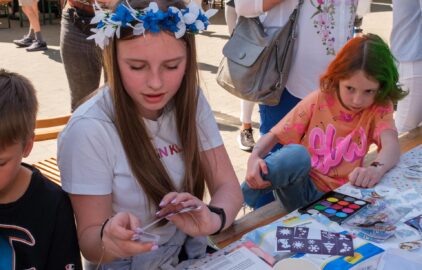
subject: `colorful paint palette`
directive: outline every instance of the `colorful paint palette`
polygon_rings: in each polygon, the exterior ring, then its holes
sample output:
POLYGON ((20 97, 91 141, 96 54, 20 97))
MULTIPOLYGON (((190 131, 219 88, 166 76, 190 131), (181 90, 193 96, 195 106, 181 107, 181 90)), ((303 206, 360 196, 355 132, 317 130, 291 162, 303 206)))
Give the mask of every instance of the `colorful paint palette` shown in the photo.
POLYGON ((319 213, 320 213, 326 216, 331 220, 340 224, 363 208, 369 204, 367 201, 343 194, 334 191, 330 191, 324 195, 318 200, 313 202, 308 205, 303 207, 298 210, 300 213, 304 213, 313 215, 319 213))

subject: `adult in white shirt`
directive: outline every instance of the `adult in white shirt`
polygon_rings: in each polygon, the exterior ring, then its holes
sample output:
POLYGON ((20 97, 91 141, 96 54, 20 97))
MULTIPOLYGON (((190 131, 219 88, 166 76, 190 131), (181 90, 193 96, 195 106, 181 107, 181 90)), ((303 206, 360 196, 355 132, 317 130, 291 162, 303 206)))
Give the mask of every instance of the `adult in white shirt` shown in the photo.
MULTIPOLYGON (((318 88, 319 75, 323 72, 336 53, 353 35, 353 26, 357 8, 358 0, 339 1, 329 0, 304 0, 300 13, 298 24, 298 34, 293 53, 293 58, 288 80, 279 105, 275 106, 259 105, 260 108, 261 124, 260 130, 261 134, 265 134, 288 112, 302 99, 308 94, 318 88)), ((264 26, 283 26, 298 3, 298 0, 235 0, 236 13, 241 16, 250 17, 254 17, 259 16, 264 26)))
POLYGON ((399 102, 395 116, 396 125, 399 132, 406 132, 420 125, 422 121, 422 89, 422 0, 393 0, 393 24, 390 42, 392 51, 394 55, 399 62, 400 83, 402 84, 404 89, 409 91, 409 95, 399 102))

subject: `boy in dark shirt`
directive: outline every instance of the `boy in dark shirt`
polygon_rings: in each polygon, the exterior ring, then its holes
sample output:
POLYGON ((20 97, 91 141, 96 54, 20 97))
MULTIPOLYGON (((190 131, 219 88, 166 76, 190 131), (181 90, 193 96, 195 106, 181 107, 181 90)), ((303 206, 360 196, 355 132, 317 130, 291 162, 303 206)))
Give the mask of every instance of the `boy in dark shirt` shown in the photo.
POLYGON ((0 69, 0 269, 12 270, 17 269, 82 269, 73 213, 70 202, 65 192, 57 185, 47 179, 35 168, 22 162, 22 158, 27 157, 32 149, 37 110, 38 106, 34 88, 28 80, 20 75, 0 69))

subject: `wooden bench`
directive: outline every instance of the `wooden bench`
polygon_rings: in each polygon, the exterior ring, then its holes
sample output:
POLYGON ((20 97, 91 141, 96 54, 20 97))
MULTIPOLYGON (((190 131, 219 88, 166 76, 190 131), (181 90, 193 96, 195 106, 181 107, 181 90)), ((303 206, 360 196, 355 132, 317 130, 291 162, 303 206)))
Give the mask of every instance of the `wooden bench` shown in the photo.
MULTIPOLYGON (((59 133, 64 127, 68 121, 71 115, 65 115, 51 118, 40 119, 36 121, 35 136, 35 141, 43 141, 47 140, 56 139, 59 133)), ((40 161, 33 164, 33 166, 40 170, 42 174, 48 178, 52 181, 60 185, 61 184, 60 177, 60 173, 57 164, 57 160, 55 156, 44 160, 40 161)))
MULTIPOLYGON (((230 227, 219 234, 211 237, 211 241, 220 248, 222 248, 235 241, 240 239, 243 235, 252 230, 270 223, 288 214, 286 211, 278 201, 275 201, 247 214, 239 219, 235 220, 231 227, 230 227)), ((400 149, 402 154, 421 144, 422 144, 422 126, 408 132, 400 135, 399 138, 400 149)), ((370 164, 376 157, 376 151, 373 147, 372 149, 365 158, 364 163, 366 165, 370 164)))

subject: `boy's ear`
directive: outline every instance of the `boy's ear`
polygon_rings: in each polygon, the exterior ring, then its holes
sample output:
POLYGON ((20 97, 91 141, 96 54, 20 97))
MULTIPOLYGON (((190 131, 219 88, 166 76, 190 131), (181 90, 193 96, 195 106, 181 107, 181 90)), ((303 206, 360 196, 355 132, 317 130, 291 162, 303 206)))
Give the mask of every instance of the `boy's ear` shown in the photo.
POLYGON ((28 139, 24 146, 23 152, 23 156, 24 158, 28 157, 33 147, 34 141, 34 137, 30 137, 32 138, 28 139))

